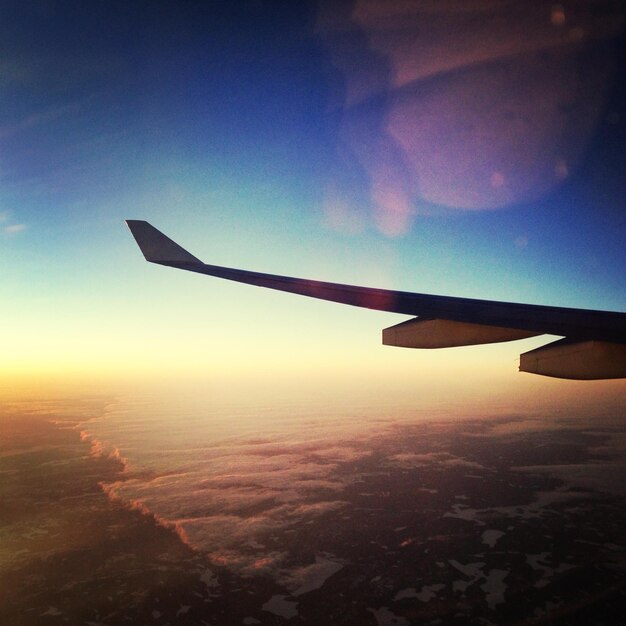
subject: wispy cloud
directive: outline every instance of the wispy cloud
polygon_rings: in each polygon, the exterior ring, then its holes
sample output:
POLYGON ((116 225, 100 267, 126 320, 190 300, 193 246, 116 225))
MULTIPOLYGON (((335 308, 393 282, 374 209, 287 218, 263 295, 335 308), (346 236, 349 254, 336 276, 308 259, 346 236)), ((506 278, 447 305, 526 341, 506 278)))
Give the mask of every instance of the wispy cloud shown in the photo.
POLYGON ((5 59, 0 59, 0 84, 7 86, 12 83, 25 83, 33 79, 33 65, 26 62, 3 58, 5 59))
POLYGON ((16 224, 11 224, 3 227, 2 231, 6 234, 15 234, 24 231, 26 228, 26 224, 22 223, 14 223, 16 224))
POLYGON ((527 247, 529 242, 528 237, 524 235, 520 235, 514 240, 514 244, 517 249, 523 249, 527 247))
POLYGON ((0 232, 9 235, 13 235, 23 231, 26 229, 26 224, 16 222, 11 219, 11 211, 6 210, 4 211, 0 211, 0 232))
POLYGON ((79 112, 82 106, 81 102, 71 102, 71 103, 55 107, 29 115, 11 123, 0 126, 0 139, 5 139, 21 132, 40 125, 54 121, 67 115, 70 115, 79 112))

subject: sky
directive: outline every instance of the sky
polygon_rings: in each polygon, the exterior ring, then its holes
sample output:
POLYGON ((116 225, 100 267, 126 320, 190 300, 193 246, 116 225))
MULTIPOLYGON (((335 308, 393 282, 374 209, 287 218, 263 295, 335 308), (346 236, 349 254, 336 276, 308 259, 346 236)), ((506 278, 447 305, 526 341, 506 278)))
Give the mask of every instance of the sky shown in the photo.
POLYGON ((625 310, 626 226, 624 79, 624 11, 619 2, 539 3, 355 1, 347 2, 88 2, 37 0, 27 3, 3 1, 0 33, 0 297, 3 304, 0 359, 0 393, 50 393, 59 389, 99 392, 125 385, 161 386, 186 384, 300 396, 329 392, 412 398, 435 404, 450 397, 480 405, 547 398, 556 404, 620 406, 626 395, 623 381, 580 383, 551 380, 516 372, 518 355, 547 339, 432 352, 382 347, 379 332, 405 318, 270 292, 146 264, 122 220, 147 219, 205 262, 328 281, 448 295, 608 310, 625 310))

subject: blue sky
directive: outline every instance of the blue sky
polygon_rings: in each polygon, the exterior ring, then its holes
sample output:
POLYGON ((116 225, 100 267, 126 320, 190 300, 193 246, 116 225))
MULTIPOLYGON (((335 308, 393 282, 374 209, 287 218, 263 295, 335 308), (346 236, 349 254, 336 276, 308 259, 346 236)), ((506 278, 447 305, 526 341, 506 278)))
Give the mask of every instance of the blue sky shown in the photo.
MULTIPOLYGON (((332 374, 350 380, 362 373, 392 381, 412 363, 417 371, 431 363, 442 380, 446 378, 445 356, 380 348, 379 329, 401 320, 394 316, 310 302, 145 265, 121 220, 128 218, 148 219, 206 262, 333 281, 462 296, 625 311, 626 225, 624 163, 623 69, 614 62, 623 51, 623 14, 570 13, 532 14, 527 15, 528 38, 506 27, 520 16, 500 15, 503 28, 490 39, 473 33, 449 11, 453 3, 403 16, 401 3, 390 3, 388 13, 363 0, 341 10, 308 3, 175 3, 3 2, 0 122, 0 267, 5 315, 2 372, 24 380, 89 375, 92 385, 120 376, 186 377, 205 364, 207 372, 239 374, 268 368, 271 376, 332 374)), ((454 351, 453 366, 463 373, 477 360, 514 371, 519 345, 454 351)), ((473 11, 484 16, 495 9, 478 3, 473 11)))

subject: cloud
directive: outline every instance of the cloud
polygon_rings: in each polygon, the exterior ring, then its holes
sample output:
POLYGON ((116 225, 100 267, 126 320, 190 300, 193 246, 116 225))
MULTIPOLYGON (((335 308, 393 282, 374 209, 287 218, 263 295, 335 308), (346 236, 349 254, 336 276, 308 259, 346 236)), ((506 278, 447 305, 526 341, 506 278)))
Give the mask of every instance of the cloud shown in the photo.
POLYGON ((0 139, 5 139, 28 129, 50 122, 54 121, 67 115, 73 114, 79 111, 82 105, 78 101, 70 103, 26 116, 19 120, 0 127, 0 139))
MULTIPOLYGON (((364 453, 348 446, 344 449, 335 442, 306 442, 288 446, 248 445, 236 446, 212 460, 216 463, 214 475, 204 461, 186 471, 142 480, 131 477, 102 487, 110 498, 126 502, 133 508, 153 515, 159 523, 174 530, 185 543, 207 554, 213 563, 247 574, 265 572, 282 579, 289 572, 284 563, 285 554, 264 543, 267 534, 283 532, 293 525, 300 525, 347 506, 339 494, 345 486, 345 480, 335 475, 339 462, 358 458, 364 453)), ((307 575, 317 580, 312 569, 307 575)), ((311 581, 306 577, 301 584, 311 581)), ((299 587, 293 579, 292 586, 299 587)))
POLYGON ((26 228, 26 224, 14 222, 11 218, 12 218, 12 212, 9 210, 0 211, 0 233, 8 235, 12 235, 24 231, 26 228))
POLYGON ((280 582, 288 588, 293 589, 291 595, 296 597, 304 594, 321 587, 328 578, 343 568, 343 563, 335 558, 332 554, 324 554, 315 556, 315 562, 305 566, 282 572, 280 582))
POLYGON ((2 230, 5 234, 15 234, 19 232, 23 231, 26 229, 26 225, 23 223, 14 223, 16 224, 11 224, 3 227, 2 230))
POLYGON ((32 79, 33 75, 33 65, 24 62, 12 59, 5 59, 0 59, 0 84, 6 87, 8 87, 10 83, 25 83, 32 79))
POLYGON ((409 469, 421 467, 429 465, 441 464, 447 466, 454 466, 483 469, 483 466, 475 462, 458 457, 446 452, 432 452, 428 453, 400 453, 392 456, 388 459, 401 467, 409 469))
POLYGON ((527 248, 529 240, 526 236, 518 236, 514 241, 515 248, 522 249, 527 248))

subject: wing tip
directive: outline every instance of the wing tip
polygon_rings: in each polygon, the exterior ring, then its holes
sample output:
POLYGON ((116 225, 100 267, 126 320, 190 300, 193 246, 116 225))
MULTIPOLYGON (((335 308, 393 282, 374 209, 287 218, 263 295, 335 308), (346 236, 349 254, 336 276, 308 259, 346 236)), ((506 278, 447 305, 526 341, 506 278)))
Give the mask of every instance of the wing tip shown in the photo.
POLYGON ((202 264, 202 262, 145 220, 127 219, 125 221, 142 253, 147 261, 162 264, 202 264))

